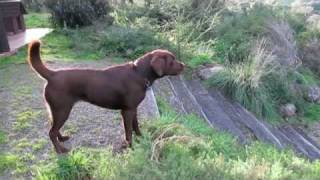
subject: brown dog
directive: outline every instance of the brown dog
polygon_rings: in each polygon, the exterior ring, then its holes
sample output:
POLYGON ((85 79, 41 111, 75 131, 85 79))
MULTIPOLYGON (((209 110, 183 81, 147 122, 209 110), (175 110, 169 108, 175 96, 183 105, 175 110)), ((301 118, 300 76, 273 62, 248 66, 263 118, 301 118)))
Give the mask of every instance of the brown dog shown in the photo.
POLYGON ((50 110, 52 118, 52 126, 50 130, 49 135, 57 153, 64 153, 69 151, 59 143, 68 140, 69 136, 63 136, 59 131, 67 119, 74 104, 78 101, 85 101, 98 106, 111 109, 119 109, 123 118, 123 122, 125 130, 125 138, 130 147, 132 142, 132 128, 137 135, 141 135, 138 124, 137 117, 137 108, 145 96, 147 88, 152 85, 155 80, 166 75, 177 75, 182 72, 184 68, 184 64, 176 60, 175 56, 171 52, 164 50, 155 50, 146 54, 133 62, 115 66, 100 70, 94 69, 80 69, 50 70, 42 63, 40 56, 40 41, 34 41, 29 44, 29 63, 36 72, 47 81, 44 91, 44 97, 50 110))

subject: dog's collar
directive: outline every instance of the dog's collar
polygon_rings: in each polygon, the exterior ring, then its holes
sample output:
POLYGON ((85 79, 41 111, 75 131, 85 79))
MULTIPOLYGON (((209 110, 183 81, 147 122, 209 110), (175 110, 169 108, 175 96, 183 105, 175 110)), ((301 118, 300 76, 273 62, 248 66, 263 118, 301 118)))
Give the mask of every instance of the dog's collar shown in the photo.
POLYGON ((146 78, 145 79, 145 87, 148 91, 150 89, 151 85, 150 81, 146 78))

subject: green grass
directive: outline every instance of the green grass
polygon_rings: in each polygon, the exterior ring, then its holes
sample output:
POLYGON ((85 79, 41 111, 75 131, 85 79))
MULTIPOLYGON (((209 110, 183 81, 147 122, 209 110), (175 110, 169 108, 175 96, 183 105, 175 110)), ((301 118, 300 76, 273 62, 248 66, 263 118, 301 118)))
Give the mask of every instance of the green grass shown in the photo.
POLYGON ((26 27, 29 28, 49 28, 51 27, 50 20, 50 14, 48 13, 36 13, 30 12, 32 13, 29 13, 24 16, 25 22, 26 27))
POLYGON ((0 174, 4 171, 8 169, 10 169, 15 168, 18 160, 18 157, 17 156, 10 153, 4 153, 0 152, 0 174))
POLYGON ((16 117, 16 121, 14 122, 13 127, 16 130, 23 130, 28 128, 32 125, 30 123, 34 120, 40 115, 40 111, 36 111, 38 112, 31 110, 25 110, 25 111, 18 113, 16 117))
POLYGON ((298 83, 308 86, 309 85, 314 85, 319 84, 320 81, 319 80, 315 74, 309 69, 304 67, 301 68, 296 72, 297 80, 298 83))
POLYGON ((320 105, 318 104, 309 104, 306 108, 306 110, 305 110, 303 118, 306 120, 310 123, 315 122, 319 122, 320 120, 320 105))
POLYGON ((7 139, 7 137, 6 133, 2 130, 0 130, 0 145, 6 143, 7 139))
POLYGON ((20 151, 24 149, 29 149, 33 151, 31 152, 37 152, 42 149, 43 149, 46 144, 48 143, 46 139, 39 139, 33 140, 25 138, 23 138, 19 140, 15 143, 15 149, 16 151, 20 151))
POLYGON ((211 64, 213 62, 212 57, 211 57, 207 54, 202 54, 191 58, 190 61, 187 61, 188 66, 192 68, 196 68, 200 65, 211 64))
POLYGON ((201 119, 193 115, 179 116, 163 101, 158 100, 161 111, 161 116, 158 120, 149 121, 143 124, 143 130, 144 136, 141 138, 135 138, 134 150, 130 149, 120 154, 113 154, 111 149, 91 149, 83 148, 75 150, 67 156, 53 156, 48 160, 37 165, 36 170, 36 179, 42 180, 51 179, 67 180, 92 178, 95 179, 166 179, 198 179, 251 180, 284 179, 297 180, 304 179, 315 180, 320 178, 320 161, 310 162, 302 158, 297 157, 292 151, 288 150, 280 151, 269 145, 261 143, 256 143, 246 146, 238 144, 235 139, 228 134, 219 132, 211 128, 201 119))

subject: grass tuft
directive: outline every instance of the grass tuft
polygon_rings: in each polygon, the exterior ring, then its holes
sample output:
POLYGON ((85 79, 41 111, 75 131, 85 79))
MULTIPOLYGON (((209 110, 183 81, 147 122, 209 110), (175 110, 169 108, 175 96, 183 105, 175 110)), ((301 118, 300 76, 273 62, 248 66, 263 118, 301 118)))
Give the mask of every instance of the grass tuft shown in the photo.
POLYGON ((21 112, 17 114, 16 120, 13 125, 13 128, 16 130, 23 130, 28 128, 32 125, 29 123, 33 120, 34 120, 40 115, 40 111, 34 112, 36 111, 31 110, 28 110, 21 112))

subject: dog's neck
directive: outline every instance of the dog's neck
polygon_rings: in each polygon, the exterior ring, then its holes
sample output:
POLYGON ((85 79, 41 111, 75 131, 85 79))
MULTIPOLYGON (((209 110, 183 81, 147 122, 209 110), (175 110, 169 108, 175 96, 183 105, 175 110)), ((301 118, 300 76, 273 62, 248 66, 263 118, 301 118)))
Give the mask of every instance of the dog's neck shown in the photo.
POLYGON ((145 79, 147 88, 148 87, 151 86, 156 79, 160 78, 162 78, 158 76, 151 67, 150 65, 150 61, 149 61, 146 59, 143 58, 149 58, 147 57, 143 57, 133 62, 134 69, 139 75, 145 79))

